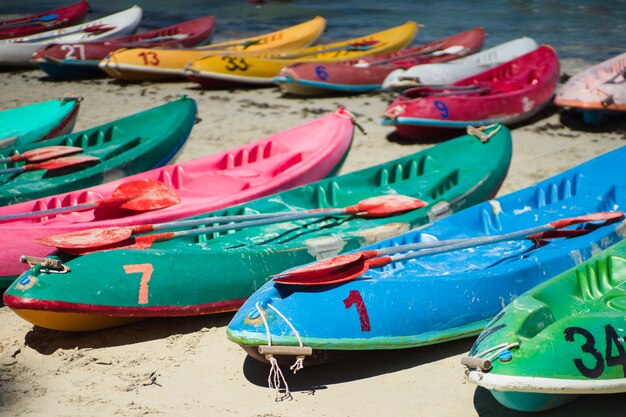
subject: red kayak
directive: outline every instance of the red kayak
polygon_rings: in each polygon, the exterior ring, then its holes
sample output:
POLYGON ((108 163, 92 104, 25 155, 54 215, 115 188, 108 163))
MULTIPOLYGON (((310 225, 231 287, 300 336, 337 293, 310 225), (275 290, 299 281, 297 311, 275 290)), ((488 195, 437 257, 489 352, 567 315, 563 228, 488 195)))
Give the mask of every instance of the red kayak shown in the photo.
POLYGON ((485 35, 484 29, 479 26, 470 30, 426 44, 393 52, 381 54, 357 60, 323 64, 317 63, 297 63, 284 68, 274 79, 283 91, 293 94, 307 96, 328 94, 357 93, 380 90, 383 82, 388 74, 397 68, 407 68, 421 64, 445 62, 478 52, 482 47, 485 35))
POLYGON ((72 25, 81 21, 87 13, 89 8, 89 2, 82 0, 77 3, 61 8, 45 12, 30 16, 0 22, 0 39, 22 37, 46 31, 54 30, 72 25))
POLYGON ((31 60, 37 63, 41 69, 47 72, 49 76, 56 78, 73 78, 105 74, 98 68, 98 63, 111 52, 123 48, 142 47, 146 48, 163 47, 172 49, 177 48, 187 48, 210 42, 215 26, 215 19, 211 16, 191 20, 174 25, 151 31, 123 37, 114 38, 99 42, 87 42, 67 44, 52 44, 42 47, 32 56, 31 60))
POLYGON ((384 114, 383 124, 395 126, 399 135, 414 139, 420 139, 451 134, 458 134, 458 129, 465 129, 468 125, 477 126, 499 122, 507 124, 514 124, 529 118, 550 103, 556 89, 559 76, 559 61, 555 51, 551 46, 543 45, 535 50, 484 72, 449 85, 420 87, 408 90, 391 104, 384 114))

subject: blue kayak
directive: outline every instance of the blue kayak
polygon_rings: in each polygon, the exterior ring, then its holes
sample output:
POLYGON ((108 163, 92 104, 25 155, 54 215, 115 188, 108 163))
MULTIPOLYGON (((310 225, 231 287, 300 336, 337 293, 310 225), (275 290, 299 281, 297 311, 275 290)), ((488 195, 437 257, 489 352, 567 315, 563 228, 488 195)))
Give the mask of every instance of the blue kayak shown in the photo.
MULTIPOLYGON (((248 299, 229 324, 227 333, 230 340, 241 345, 251 355, 261 359, 262 345, 312 348, 313 356, 309 361, 324 360, 335 351, 409 348, 476 335, 502 308, 524 292, 552 277, 584 261, 600 251, 622 240, 626 227, 622 220, 599 226, 592 222, 576 226, 585 232, 575 237, 560 238, 536 243, 529 239, 510 240, 396 262, 380 268, 371 268, 365 273, 346 282, 329 285, 287 285, 269 281, 248 299)), ((429 242, 500 235, 590 213, 625 210, 626 204, 626 187, 621 182, 626 176, 626 146, 532 186, 469 208, 415 230, 361 249, 378 249, 419 242, 429 242)), ((285 349, 285 355, 307 354, 297 349, 285 349)), ((333 272, 321 272, 316 273, 332 276, 333 272)))

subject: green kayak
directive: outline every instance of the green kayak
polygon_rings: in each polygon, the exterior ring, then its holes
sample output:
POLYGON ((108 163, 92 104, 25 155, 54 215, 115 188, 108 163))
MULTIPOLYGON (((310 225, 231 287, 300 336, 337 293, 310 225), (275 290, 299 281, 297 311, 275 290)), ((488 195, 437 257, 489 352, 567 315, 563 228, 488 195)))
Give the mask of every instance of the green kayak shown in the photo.
POLYGON ((210 214, 203 226, 212 225, 211 216, 300 211, 322 208, 339 208, 352 205, 373 196, 398 194, 418 198, 428 204, 424 207, 392 217, 369 218, 336 215, 317 219, 295 220, 216 233, 209 233, 152 243, 142 250, 124 249, 102 251, 76 257, 59 252, 59 257, 69 270, 61 266, 61 274, 36 266, 22 274, 5 293, 4 302, 23 318, 41 327, 70 331, 94 330, 122 324, 143 317, 187 316, 235 310, 273 275, 288 268, 331 256, 388 238, 492 197, 498 189, 507 171, 511 155, 511 133, 504 127, 499 125, 486 132, 494 134, 484 142, 473 136, 467 135, 396 160, 337 177, 323 180, 210 214))
MULTIPOLYGON (((194 123, 196 111, 196 103, 191 99, 183 97, 175 101, 87 130, 47 140, 44 146, 73 146, 83 148, 83 152, 76 156, 51 160, 60 165, 68 165, 58 169, 42 169, 7 173, 1 171, 30 165, 22 161, 16 162, 0 163, 0 205, 6 205, 93 186, 164 165, 175 156, 186 140, 194 123), (80 164, 72 164, 85 157, 94 159, 80 164)), ((30 144, 0 151, 0 158, 8 157, 41 147, 41 144, 30 144)))
MULTIPOLYGON (((551 279, 520 296, 495 317, 483 331, 470 351, 470 356, 462 361, 470 368, 469 380, 490 390, 496 399, 507 407, 523 411, 541 411, 557 407, 584 394, 602 394, 626 392, 626 263, 626 241, 623 241, 576 267, 551 279)), ((622 224, 622 233, 626 233, 622 224)))
POLYGON ((74 126, 79 109, 81 97, 65 96, 59 99, 51 100, 0 111, 0 149, 15 146, 20 146, 44 140, 71 132, 74 126))

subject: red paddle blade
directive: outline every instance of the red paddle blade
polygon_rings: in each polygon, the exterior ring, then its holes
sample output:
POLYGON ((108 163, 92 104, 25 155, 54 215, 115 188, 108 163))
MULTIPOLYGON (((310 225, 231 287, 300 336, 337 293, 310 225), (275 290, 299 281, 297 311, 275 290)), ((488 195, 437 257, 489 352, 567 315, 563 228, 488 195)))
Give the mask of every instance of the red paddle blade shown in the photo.
POLYGON ((614 222, 625 218, 625 213, 620 211, 616 211, 614 212, 598 212, 585 215, 577 217, 561 219, 550 223, 553 228, 558 229, 573 225, 589 222, 598 221, 614 222))
POLYGON ((360 261, 345 264, 330 270, 324 270, 320 271, 313 268, 306 271, 307 267, 301 268, 297 274, 293 275, 289 273, 277 277, 273 279, 276 283, 287 285, 302 285, 306 286, 323 285, 329 285, 349 281, 363 274, 369 269, 369 265, 365 260, 361 259, 360 261))
POLYGON ((55 170, 73 166, 86 165, 92 165, 99 162, 99 158, 92 156, 69 156, 67 157, 59 158, 35 164, 24 165, 24 171, 39 170, 55 170))
MULTIPOLYGON (((168 240, 174 236, 172 232, 163 233, 139 236, 131 236, 123 239, 117 240, 110 235, 108 240, 104 239, 100 242, 96 240, 90 240, 89 236, 85 235, 83 243, 80 243, 76 237, 69 236, 65 236, 67 242, 59 242, 56 248, 64 252, 74 255, 84 255, 90 253, 108 250, 119 249, 146 249, 151 247, 155 241, 168 240), (68 238, 72 238, 71 242, 68 238)), ((122 232, 117 237, 123 237, 122 232)))
POLYGON ((38 162, 60 157, 67 156, 79 153, 83 151, 83 148, 71 146, 47 146, 27 151, 22 154, 11 157, 15 161, 26 160, 30 162, 38 162))
POLYGON ((88 33, 93 33, 97 34, 101 33, 115 29, 115 26, 111 25, 104 24, 100 24, 98 25, 94 25, 83 29, 83 32, 88 33))
POLYGON ((364 213, 361 215, 368 217, 386 217, 418 209, 427 206, 427 203, 419 199, 403 195, 384 195, 366 199, 351 207, 350 211, 355 210, 354 213, 364 213))
POLYGON ((350 46, 355 47, 372 46, 377 44, 381 41, 377 40, 364 40, 362 41, 356 41, 350 44, 350 46))
POLYGON ((111 200, 116 202, 123 201, 125 202, 119 206, 124 209, 134 211, 149 211, 172 206, 176 204, 180 203, 180 198, 166 185, 158 181, 150 179, 142 179, 135 181, 130 181, 122 184, 114 190, 111 200))
POLYGON ((116 243, 129 238, 132 233, 132 228, 128 227, 110 227, 106 228, 90 229, 33 239, 36 243, 47 246, 55 247, 60 249, 73 248, 98 247, 116 243))

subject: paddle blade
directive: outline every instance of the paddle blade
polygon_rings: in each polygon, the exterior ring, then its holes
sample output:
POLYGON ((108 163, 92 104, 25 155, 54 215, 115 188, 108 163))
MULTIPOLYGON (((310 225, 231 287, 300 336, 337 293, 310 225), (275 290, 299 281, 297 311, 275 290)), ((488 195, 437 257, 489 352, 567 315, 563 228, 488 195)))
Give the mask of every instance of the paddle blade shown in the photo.
POLYGON ((111 200, 116 202, 125 201, 118 206, 126 210, 137 211, 149 211, 172 206, 176 204, 180 203, 180 198, 175 194, 173 190, 166 185, 158 181, 150 179, 143 179, 135 181, 130 181, 122 184, 114 190, 111 200))
POLYGON ((550 224, 554 229, 558 229, 573 225, 589 222, 600 221, 604 221, 610 223, 618 221, 624 219, 626 213, 619 211, 613 212, 598 212, 585 215, 577 217, 561 219, 550 223, 550 224))
POLYGON ((419 199, 403 195, 384 195, 366 199, 349 208, 349 211, 355 213, 360 213, 364 217, 371 217, 375 218, 380 217, 386 217, 403 213, 425 207, 427 203, 419 199))
POLYGON ((99 162, 99 158, 92 156, 69 156, 65 157, 51 160, 35 164, 25 165, 23 167, 24 171, 39 170, 56 170, 68 167, 73 167, 85 165, 92 165, 99 162))
POLYGON ((132 233, 132 228, 128 227, 110 227, 106 228, 90 229, 33 239, 36 243, 61 249, 84 248, 105 246, 122 241, 129 238, 132 233))
POLYGON ((312 270, 308 272, 295 275, 287 275, 274 278, 274 281, 279 284, 288 285, 313 286, 318 285, 330 285, 349 281, 364 274, 369 268, 369 264, 364 261, 350 264, 334 269, 332 272, 322 273, 312 270))
POLYGON ((11 159, 14 161, 26 160, 30 162, 38 162, 60 157, 72 155, 82 152, 83 148, 71 146, 47 146, 45 147, 39 148, 27 151, 20 155, 16 155, 11 159))

